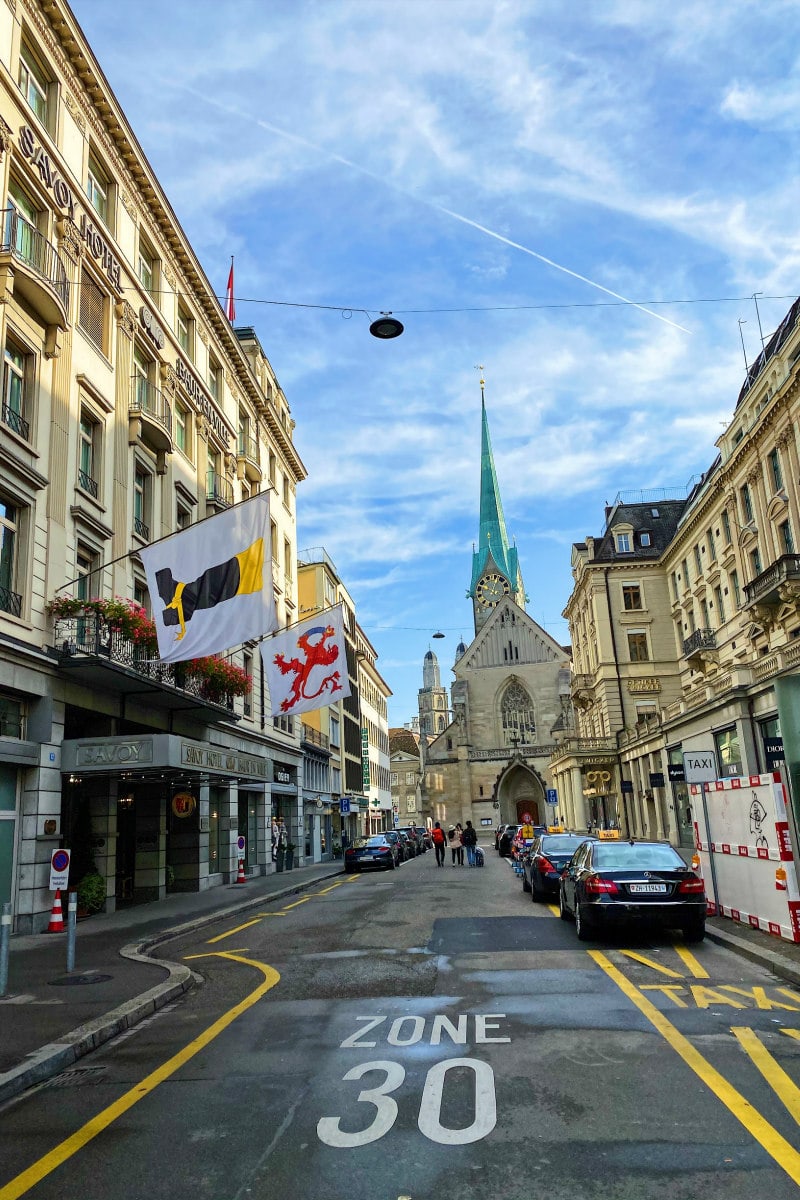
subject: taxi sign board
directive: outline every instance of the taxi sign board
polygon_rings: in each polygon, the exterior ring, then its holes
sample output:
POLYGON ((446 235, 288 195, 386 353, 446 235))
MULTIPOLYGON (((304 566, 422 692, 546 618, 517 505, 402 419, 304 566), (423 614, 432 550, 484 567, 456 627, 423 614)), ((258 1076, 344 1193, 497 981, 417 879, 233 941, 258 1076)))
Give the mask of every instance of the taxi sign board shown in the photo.
POLYGON ((556 833, 561 833, 565 832, 563 826, 559 825, 554 825, 552 826, 547 826, 547 833, 551 834, 556 833))
POLYGON ((70 849, 55 849, 51 855, 49 891, 66 890, 68 885, 69 870, 71 853, 70 849))
POLYGON ((684 751, 683 756, 685 779, 686 783, 699 783, 715 781, 718 777, 717 773, 716 756, 714 750, 700 750, 684 751))
POLYGON ((615 829, 599 829, 596 835, 600 840, 618 840, 620 836, 619 830, 615 829))

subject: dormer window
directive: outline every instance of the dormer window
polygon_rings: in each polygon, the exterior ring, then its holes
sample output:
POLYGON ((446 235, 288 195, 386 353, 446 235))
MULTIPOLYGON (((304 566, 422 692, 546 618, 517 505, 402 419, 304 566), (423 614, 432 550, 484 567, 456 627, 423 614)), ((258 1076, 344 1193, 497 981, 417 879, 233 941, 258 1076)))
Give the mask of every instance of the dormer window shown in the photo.
POLYGON ((641 547, 648 548, 652 545, 651 534, 646 531, 642 531, 639 535, 639 542, 641 547))
POLYGON ((631 542, 631 537, 629 533, 617 533, 615 535, 616 549, 618 553, 630 553, 632 549, 631 542))

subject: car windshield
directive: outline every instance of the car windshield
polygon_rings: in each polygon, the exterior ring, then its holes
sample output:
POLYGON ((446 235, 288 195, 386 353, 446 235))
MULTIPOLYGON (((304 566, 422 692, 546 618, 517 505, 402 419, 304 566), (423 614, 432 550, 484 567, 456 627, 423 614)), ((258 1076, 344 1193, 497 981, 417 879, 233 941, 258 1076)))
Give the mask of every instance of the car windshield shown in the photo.
POLYGON ((667 869, 685 868, 685 863, 673 848, 668 845, 618 843, 611 845, 598 843, 593 854, 593 866, 602 869, 614 869, 660 868, 667 869))
POLYGON ((576 848, 586 840, 585 836, 569 835, 559 836, 543 836, 540 841, 540 848, 543 852, 550 853, 558 853, 562 852, 572 854, 576 848))

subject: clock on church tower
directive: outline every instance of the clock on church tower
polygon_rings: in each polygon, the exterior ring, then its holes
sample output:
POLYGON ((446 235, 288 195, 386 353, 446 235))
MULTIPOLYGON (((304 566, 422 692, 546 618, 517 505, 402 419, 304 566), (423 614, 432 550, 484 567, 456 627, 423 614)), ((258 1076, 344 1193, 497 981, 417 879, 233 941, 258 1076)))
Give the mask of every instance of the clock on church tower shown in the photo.
POLYGON ((479 580, 475 589, 475 597, 479 605, 484 608, 495 607, 502 599, 510 594, 510 586, 508 580, 498 572, 494 571, 484 574, 479 580))

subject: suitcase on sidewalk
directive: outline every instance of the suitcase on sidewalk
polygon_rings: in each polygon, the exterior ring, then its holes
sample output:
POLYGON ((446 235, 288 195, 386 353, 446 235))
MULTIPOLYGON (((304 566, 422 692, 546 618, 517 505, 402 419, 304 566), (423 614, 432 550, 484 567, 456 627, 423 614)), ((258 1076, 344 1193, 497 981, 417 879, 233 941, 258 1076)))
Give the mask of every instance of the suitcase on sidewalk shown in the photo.
POLYGON ((482 848, 478 846, 475 850, 475 867, 484 867, 484 852, 482 848))

